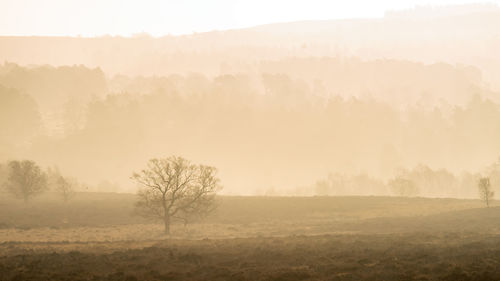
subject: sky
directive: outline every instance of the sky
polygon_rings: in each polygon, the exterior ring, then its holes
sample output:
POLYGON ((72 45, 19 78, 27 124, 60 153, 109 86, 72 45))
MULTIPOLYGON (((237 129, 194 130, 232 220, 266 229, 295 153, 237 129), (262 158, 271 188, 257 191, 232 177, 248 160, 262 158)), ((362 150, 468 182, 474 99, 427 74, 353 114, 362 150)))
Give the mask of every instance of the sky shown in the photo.
POLYGON ((19 36, 83 36, 87 37, 107 35, 131 36, 146 32, 153 36, 188 34, 217 30, 241 28, 270 23, 306 20, 321 20, 351 18, 382 18, 385 11, 407 9, 420 5, 433 6, 452 5, 470 3, 489 3, 500 4, 500 0, 479 1, 441 0, 436 1, 398 0, 342 0, 309 0, 305 1, 291 0, 184 0, 180 1, 162 0, 143 0, 139 1, 125 0, 0 0, 0 35, 19 36))

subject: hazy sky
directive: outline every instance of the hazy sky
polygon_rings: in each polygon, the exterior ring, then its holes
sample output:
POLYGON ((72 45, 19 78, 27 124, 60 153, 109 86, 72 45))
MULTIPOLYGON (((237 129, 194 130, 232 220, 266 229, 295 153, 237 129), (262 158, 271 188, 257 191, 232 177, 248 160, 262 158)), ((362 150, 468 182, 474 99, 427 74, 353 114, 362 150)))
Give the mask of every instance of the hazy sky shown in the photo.
MULTIPOLYGON (((129 36, 137 33, 146 32, 155 36, 170 34, 180 34, 237 28, 277 22, 305 20, 371 17, 382 17, 386 10, 411 8, 417 5, 440 5, 474 3, 484 3, 484 1, 441 0, 437 1, 397 0, 347 0, 340 1, 332 0, 309 0, 305 1, 291 0, 282 1, 264 0, 193 0, 172 1, 168 0, 143 0, 139 1, 125 0, 0 0, 0 35, 68 35, 75 36, 118 35, 129 36)), ((499 4, 500 0, 491 0, 486 2, 499 4)))

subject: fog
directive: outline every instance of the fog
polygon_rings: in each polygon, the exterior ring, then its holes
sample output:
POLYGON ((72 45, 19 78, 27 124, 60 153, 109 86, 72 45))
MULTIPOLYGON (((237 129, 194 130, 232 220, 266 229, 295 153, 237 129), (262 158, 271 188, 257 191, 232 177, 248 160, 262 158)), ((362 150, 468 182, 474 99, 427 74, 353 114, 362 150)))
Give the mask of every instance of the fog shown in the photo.
POLYGON ((154 37, 144 34, 131 37, 0 37, 0 118, 0 163, 15 159, 32 159, 44 167, 58 167, 62 173, 84 182, 87 190, 125 192, 135 192, 136 187, 129 177, 150 158, 179 155, 198 163, 217 166, 224 187, 223 194, 246 195, 394 195, 389 182, 398 177, 412 178, 419 185, 417 196, 437 197, 477 198, 475 183, 481 175, 490 175, 494 189, 500 188, 500 172, 497 168, 500 154, 500 65, 499 8, 495 5, 464 5, 445 7, 419 7, 409 10, 387 12, 384 18, 280 23, 235 30, 219 31, 176 36, 154 37))
POLYGON ((339 280, 500 280, 500 75, 500 7, 494 4, 432 5, 396 10, 416 0, 358 1, 202 1, 70 1, 0 1, 0 280, 339 280), (133 36, 87 36, 107 33, 133 36), (198 27, 192 34, 184 32, 191 27, 198 27), (250 28, 248 23, 265 23, 250 28), (65 34, 52 37, 43 34, 65 34))

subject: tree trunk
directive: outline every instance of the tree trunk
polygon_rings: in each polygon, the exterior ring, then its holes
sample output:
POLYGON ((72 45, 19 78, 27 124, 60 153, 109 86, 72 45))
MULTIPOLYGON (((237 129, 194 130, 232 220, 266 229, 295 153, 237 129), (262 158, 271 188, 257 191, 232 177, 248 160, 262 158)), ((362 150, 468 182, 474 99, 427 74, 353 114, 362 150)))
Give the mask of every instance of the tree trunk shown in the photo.
POLYGON ((169 235, 170 233, 170 218, 169 216, 165 216, 164 221, 164 228, 165 234, 169 235))

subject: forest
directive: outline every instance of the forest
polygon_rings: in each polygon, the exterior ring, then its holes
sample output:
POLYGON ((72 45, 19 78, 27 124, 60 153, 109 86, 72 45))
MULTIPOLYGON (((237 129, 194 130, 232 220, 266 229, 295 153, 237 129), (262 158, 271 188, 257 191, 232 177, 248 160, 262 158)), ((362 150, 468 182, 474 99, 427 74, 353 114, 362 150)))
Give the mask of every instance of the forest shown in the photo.
POLYGON ((500 110, 492 92, 483 84, 477 70, 444 64, 426 65, 404 61, 363 61, 353 59, 292 59, 266 63, 289 70, 289 74, 262 73, 223 75, 212 78, 200 74, 161 76, 108 76, 100 70, 79 66, 53 67, 49 66, 29 67, 6 62, 0 69, 0 92, 3 135, 0 154, 5 161, 20 158, 33 159, 46 167, 57 166, 65 173, 82 181, 93 191, 104 185, 103 191, 134 191, 128 178, 137 165, 157 155, 177 154, 218 167, 227 186, 226 194, 367 195, 393 195, 386 182, 399 176, 410 177, 421 185, 418 196, 439 197, 476 198, 474 181, 482 174, 491 176, 493 186, 499 185, 498 148, 500 136, 500 110), (323 66, 333 79, 294 78, 293 72, 302 70, 311 64, 323 66), (405 77, 394 83, 388 82, 399 75, 405 77), (455 98, 463 95, 463 104, 455 98))

